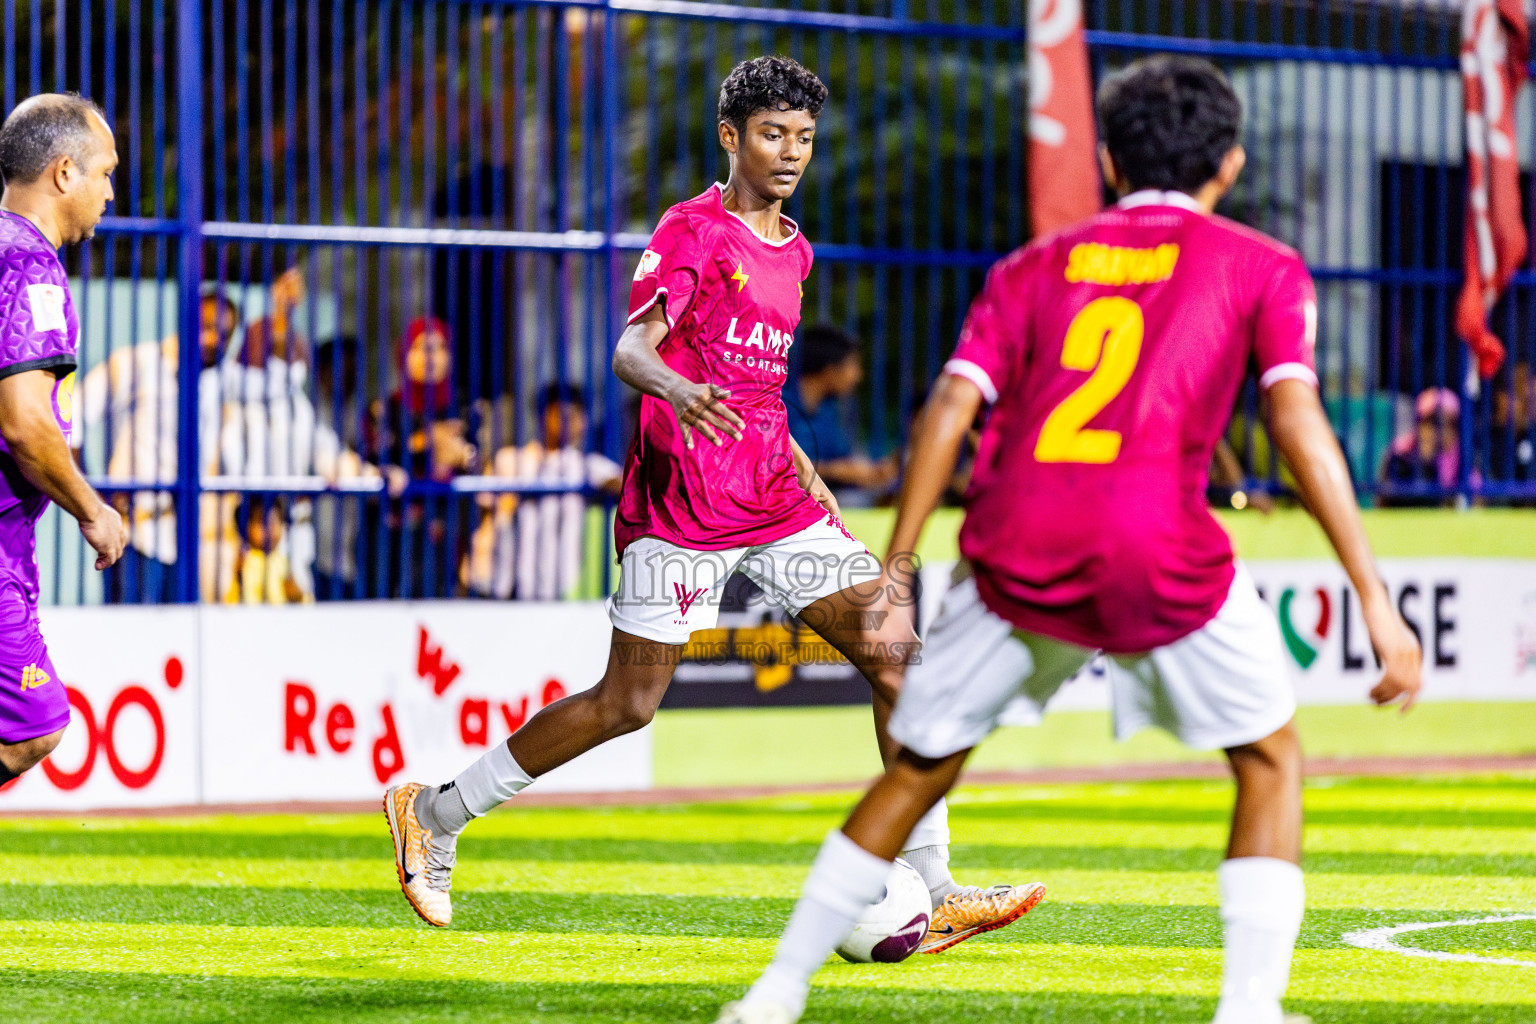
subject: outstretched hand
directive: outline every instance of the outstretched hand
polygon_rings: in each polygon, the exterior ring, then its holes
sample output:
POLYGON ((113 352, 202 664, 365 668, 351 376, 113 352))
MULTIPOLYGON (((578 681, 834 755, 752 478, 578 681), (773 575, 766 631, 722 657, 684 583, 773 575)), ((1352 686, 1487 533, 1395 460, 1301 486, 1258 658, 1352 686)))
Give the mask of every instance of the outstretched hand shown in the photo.
POLYGON ((121 515, 109 505, 102 502, 92 518, 80 521, 79 528, 84 538, 98 556, 94 562, 96 570, 101 571, 116 563, 122 555, 127 545, 128 533, 121 515))
POLYGON ((743 420, 723 402, 731 395, 730 391, 717 385, 687 382, 674 390, 668 398, 680 423, 686 447, 691 450, 695 447, 693 432, 696 430, 717 447, 722 444, 721 433, 727 435, 738 441, 742 439, 743 420))
POLYGON ((1422 652, 1419 642, 1388 603, 1383 603, 1365 613, 1367 627, 1374 650, 1383 667, 1383 676, 1370 693, 1370 699, 1379 706, 1398 704, 1404 713, 1416 703, 1422 684, 1422 652))

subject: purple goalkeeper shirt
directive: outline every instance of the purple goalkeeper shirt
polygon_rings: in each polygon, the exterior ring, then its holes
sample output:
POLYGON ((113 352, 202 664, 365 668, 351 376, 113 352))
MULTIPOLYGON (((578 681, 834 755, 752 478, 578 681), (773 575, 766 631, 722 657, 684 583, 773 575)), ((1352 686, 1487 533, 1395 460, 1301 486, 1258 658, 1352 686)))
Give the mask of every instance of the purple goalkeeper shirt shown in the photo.
MULTIPOLYGON (((31 370, 48 370, 58 377, 53 389, 53 413, 66 441, 70 434, 79 327, 63 267, 53 246, 29 220, 7 211, 0 211, 0 378, 31 370)), ((4 442, 0 437, 0 591, 17 586, 34 609, 38 599, 38 570, 35 551, 35 525, 48 505, 48 498, 25 480, 4 442)))

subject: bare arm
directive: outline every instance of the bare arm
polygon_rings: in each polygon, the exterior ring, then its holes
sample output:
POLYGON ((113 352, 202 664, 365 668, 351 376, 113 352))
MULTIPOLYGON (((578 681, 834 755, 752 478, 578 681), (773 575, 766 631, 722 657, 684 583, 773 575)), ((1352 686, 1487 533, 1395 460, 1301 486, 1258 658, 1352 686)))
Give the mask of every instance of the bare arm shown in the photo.
POLYGON ((887 565, 895 557, 914 553, 924 525, 942 498, 953 477, 963 442, 985 400, 980 389, 968 379, 948 373, 940 375, 927 402, 911 428, 912 448, 899 498, 896 523, 886 557, 887 565))
POLYGON ((77 469, 69 447, 54 417, 52 396, 57 378, 47 370, 32 370, 0 378, 0 433, 25 478, 78 521, 83 536, 97 553, 96 568, 101 571, 118 560, 126 544, 126 530, 117 511, 106 505, 77 469))
POLYGON ((716 385, 689 381, 668 366, 656 351, 669 332, 662 303, 658 303, 646 315, 625 330, 616 345, 612 363, 614 373, 623 382, 644 393, 669 402, 678 418, 687 448, 694 448, 693 431, 697 430, 717 446, 723 443, 717 429, 739 441, 744 423, 738 415, 723 403, 731 392, 716 385))
POLYGON ((1375 571, 1373 555, 1365 534, 1344 457, 1313 386, 1298 380, 1280 380, 1267 394, 1267 417, 1269 433, 1295 477, 1302 501, 1321 525, 1361 599, 1363 616, 1374 648, 1384 667, 1383 677, 1371 692, 1372 701, 1384 705, 1401 701, 1404 711, 1416 701, 1421 685, 1421 648, 1392 606, 1386 589, 1375 571))

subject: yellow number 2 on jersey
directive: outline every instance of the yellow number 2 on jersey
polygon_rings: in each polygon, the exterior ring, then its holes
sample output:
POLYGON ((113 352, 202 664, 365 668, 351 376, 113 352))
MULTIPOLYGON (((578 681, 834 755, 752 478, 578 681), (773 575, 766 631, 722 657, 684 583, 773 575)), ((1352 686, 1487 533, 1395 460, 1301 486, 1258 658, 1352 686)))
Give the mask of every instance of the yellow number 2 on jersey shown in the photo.
POLYGON ((1073 320, 1066 334, 1060 364, 1066 369, 1093 374, 1054 408, 1043 424, 1034 453, 1038 462, 1102 464, 1113 463, 1120 453, 1122 435, 1116 431, 1086 428, 1086 424, 1123 390, 1138 363, 1144 332, 1144 318, 1139 304, 1129 299, 1114 296, 1096 299, 1083 308, 1073 320))

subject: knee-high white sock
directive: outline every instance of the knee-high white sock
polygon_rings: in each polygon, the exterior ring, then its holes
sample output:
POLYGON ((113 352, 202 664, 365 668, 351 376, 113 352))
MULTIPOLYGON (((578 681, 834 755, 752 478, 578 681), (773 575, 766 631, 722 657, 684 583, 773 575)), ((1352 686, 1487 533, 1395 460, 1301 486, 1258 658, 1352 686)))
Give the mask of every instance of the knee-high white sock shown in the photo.
POLYGON ((1304 909, 1304 882, 1300 867, 1276 858, 1249 857, 1225 860, 1218 870, 1225 946, 1223 986, 1214 1024, 1281 1024, 1280 999, 1287 986, 1292 955, 1304 909))
POLYGON ((811 977, 849 932, 864 909, 881 897, 892 864, 862 849, 840 831, 832 831, 825 840, 769 967, 747 993, 744 1002, 774 1002, 787 1006, 797 1014, 803 1010, 811 977))
POLYGON ((951 893, 960 890, 949 870, 949 849, 950 837, 946 802, 942 797, 916 824, 901 855, 919 872, 929 890, 933 904, 936 908, 951 893))
POLYGON ((497 744, 456 778, 454 782, 468 812, 477 817, 487 813, 531 784, 533 779, 514 759, 505 743, 497 744))

